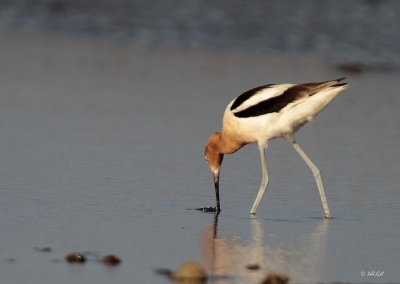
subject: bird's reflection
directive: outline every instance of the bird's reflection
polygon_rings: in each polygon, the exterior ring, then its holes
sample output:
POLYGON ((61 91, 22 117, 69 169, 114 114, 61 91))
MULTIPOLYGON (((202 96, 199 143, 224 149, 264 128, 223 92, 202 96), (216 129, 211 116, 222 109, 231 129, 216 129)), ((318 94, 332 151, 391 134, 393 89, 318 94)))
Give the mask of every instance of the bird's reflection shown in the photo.
MULTIPOLYGON (((265 230, 264 226, 268 225, 269 221, 255 217, 250 218, 251 235, 249 239, 246 235, 243 236, 233 235, 225 230, 219 232, 219 222, 225 220, 218 213, 213 218, 212 223, 204 229, 202 237, 201 250, 203 265, 210 275, 225 276, 232 277, 240 282, 243 281, 251 283, 260 283, 267 273, 281 273, 289 276, 296 282, 305 282, 318 279, 321 279, 321 269, 324 256, 326 241, 326 234, 329 221, 325 220, 318 221, 313 227, 311 232, 300 234, 293 239, 282 236, 281 240, 278 239, 281 232, 276 232, 269 230, 265 230)), ((217 281, 210 280, 209 283, 225 283, 224 278, 217 281)), ((289 221, 286 226, 292 226, 289 221)))
POLYGON ((216 213, 214 217, 211 225, 207 226, 204 230, 202 237, 201 249, 202 257, 205 268, 209 273, 213 275, 217 275, 216 263, 218 258, 217 254, 218 230, 218 225, 219 213, 216 213))

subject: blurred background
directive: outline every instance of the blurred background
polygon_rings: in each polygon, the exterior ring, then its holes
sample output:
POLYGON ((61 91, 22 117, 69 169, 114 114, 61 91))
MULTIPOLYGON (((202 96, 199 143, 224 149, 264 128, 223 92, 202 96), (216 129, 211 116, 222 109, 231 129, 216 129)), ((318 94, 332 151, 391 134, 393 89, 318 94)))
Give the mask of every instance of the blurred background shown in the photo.
POLYGON ((181 0, 161 1, 101 0, 0 0, 0 29, 4 31, 14 31, 35 32, 39 31, 97 37, 105 37, 121 41, 129 41, 151 45, 171 45, 186 48, 210 48, 242 50, 253 52, 317 53, 323 55, 333 63, 351 71, 359 71, 363 69, 393 70, 400 67, 399 53, 400 31, 400 2, 393 0, 355 0, 346 2, 309 0, 292 1, 288 0, 258 1, 185 1, 181 0))

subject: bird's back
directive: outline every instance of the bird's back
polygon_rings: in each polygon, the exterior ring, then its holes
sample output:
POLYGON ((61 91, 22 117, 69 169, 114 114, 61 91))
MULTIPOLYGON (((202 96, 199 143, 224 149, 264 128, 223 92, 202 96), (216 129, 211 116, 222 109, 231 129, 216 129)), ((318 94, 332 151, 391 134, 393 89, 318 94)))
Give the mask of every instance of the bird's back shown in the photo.
POLYGON ((294 132, 307 122, 313 119, 318 113, 324 109, 335 96, 347 87, 347 83, 338 83, 345 78, 340 79, 314 83, 292 84, 271 84, 258 87, 245 92, 231 102, 227 107, 224 114, 223 125, 223 135, 232 135, 241 139, 246 140, 246 143, 256 142, 262 139, 267 141, 272 138, 281 136, 284 134, 294 132))

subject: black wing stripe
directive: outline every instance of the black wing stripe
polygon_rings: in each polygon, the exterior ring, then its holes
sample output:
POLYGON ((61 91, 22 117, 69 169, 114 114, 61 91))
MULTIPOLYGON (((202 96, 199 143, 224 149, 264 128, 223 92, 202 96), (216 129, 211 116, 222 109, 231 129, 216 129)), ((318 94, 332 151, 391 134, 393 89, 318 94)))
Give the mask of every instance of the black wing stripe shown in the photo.
MULTIPOLYGON (((281 95, 267 99, 245 109, 234 113, 236 117, 244 118, 249 117, 254 117, 280 111, 288 105, 302 98, 306 97, 311 96, 321 91, 330 87, 339 87, 347 85, 347 83, 339 83, 347 78, 343 77, 335 80, 331 80, 322 82, 306 83, 295 85, 289 88, 281 95)), ((262 89, 267 88, 275 84, 267 85, 255 88, 244 93, 236 99, 234 103, 231 108, 232 111, 239 106, 245 101, 262 89)))
POLYGON ((243 103, 260 91, 266 88, 268 88, 273 86, 276 84, 267 84, 269 85, 265 85, 254 88, 243 93, 235 99, 235 100, 230 109, 232 111, 237 108, 243 103))
POLYGON ((269 113, 278 112, 291 103, 305 96, 310 96, 309 90, 305 85, 299 84, 301 85, 296 85, 287 89, 282 95, 275 97, 270 98, 248 108, 238 112, 234 113, 235 116, 240 118, 253 117, 267 114, 269 113))

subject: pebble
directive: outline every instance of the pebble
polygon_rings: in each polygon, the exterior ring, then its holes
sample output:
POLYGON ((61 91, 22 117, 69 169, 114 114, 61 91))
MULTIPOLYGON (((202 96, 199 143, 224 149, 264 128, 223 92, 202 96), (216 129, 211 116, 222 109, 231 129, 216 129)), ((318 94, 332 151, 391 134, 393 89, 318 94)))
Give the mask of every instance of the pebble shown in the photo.
POLYGON ((290 279, 287 276, 273 273, 269 274, 267 276, 261 284, 288 284, 290 279))
POLYGON ((78 252, 74 252, 69 254, 68 253, 65 257, 65 259, 67 262, 74 263, 82 263, 86 262, 86 257, 82 254, 78 252))
POLYGON ((248 264, 250 265, 246 265, 246 268, 250 270, 259 270, 261 268, 259 264, 248 264))
POLYGON ((106 265, 113 266, 115 266, 121 263, 121 259, 118 256, 114 255, 110 254, 112 255, 107 255, 102 258, 102 262, 106 265))
POLYGON ((193 280, 200 280, 204 281, 207 279, 207 275, 203 268, 196 262, 194 261, 186 261, 178 267, 176 271, 172 276, 173 279, 182 280, 192 279, 193 280))

